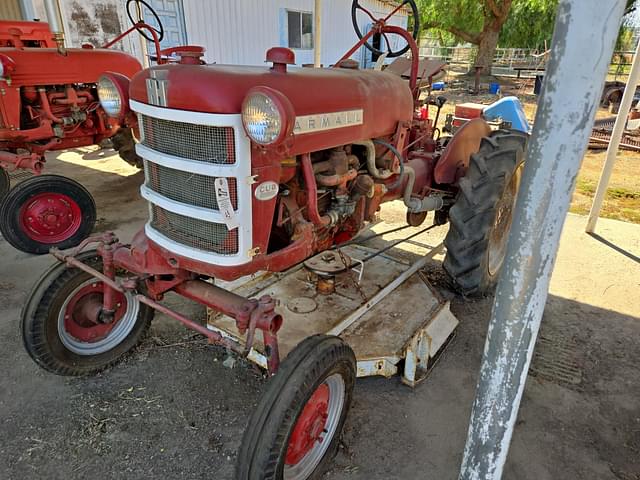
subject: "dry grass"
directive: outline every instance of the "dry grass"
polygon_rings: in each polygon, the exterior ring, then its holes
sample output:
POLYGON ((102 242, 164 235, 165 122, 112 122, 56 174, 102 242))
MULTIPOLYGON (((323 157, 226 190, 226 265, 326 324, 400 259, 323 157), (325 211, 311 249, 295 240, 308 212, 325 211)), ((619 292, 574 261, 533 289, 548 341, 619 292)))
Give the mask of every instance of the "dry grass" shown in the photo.
MULTIPOLYGON (((616 162, 601 213, 602 217, 615 219, 640 224, 640 152, 621 151, 616 162)), ((605 151, 588 151, 584 158, 570 208, 571 212, 585 215, 589 213, 604 161, 605 151)), ((491 94, 470 95, 467 88, 473 85, 472 78, 458 75, 449 75, 446 80, 452 87, 441 93, 435 92, 446 96, 450 102, 443 108, 442 123, 447 113, 453 113, 455 104, 469 102, 489 104, 498 98, 491 94)), ((535 117, 537 96, 532 95, 533 83, 531 79, 518 82, 513 78, 502 77, 495 79, 482 79, 481 87, 487 88, 488 81, 499 81, 503 95, 514 95, 520 98, 528 118, 532 124, 535 117)), ((606 109, 598 109, 597 118, 612 116, 606 109)))

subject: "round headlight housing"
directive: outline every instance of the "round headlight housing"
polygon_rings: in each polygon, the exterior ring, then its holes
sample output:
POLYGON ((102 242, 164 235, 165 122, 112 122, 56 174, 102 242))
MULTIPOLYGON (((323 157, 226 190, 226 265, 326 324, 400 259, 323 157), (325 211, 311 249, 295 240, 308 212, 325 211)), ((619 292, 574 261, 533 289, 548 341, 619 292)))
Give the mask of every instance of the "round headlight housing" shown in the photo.
POLYGON ((293 109, 289 101, 282 93, 267 87, 257 87, 249 91, 242 104, 242 120, 246 133, 254 142, 265 146, 277 144, 290 134, 292 129, 293 109))
POLYGON ((97 91, 100 104, 108 116, 115 118, 122 118, 128 111, 128 93, 129 79, 123 75, 113 72, 109 72, 102 75, 98 80, 97 87, 97 91))

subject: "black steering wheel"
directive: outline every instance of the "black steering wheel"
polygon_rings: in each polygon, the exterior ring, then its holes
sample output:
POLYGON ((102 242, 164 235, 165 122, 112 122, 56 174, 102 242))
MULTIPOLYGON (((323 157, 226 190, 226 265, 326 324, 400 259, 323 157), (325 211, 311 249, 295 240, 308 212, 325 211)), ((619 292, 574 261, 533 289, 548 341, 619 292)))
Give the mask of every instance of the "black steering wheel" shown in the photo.
POLYGON ((141 23, 146 23, 142 17, 143 6, 150 12, 156 21, 159 29, 147 24, 150 28, 156 32, 158 37, 158 42, 162 41, 164 37, 164 29, 159 17, 153 8, 144 0, 128 0, 126 6, 127 15, 130 21, 144 38, 150 42, 154 42, 154 38, 142 28, 138 28, 137 25, 141 23), (136 16, 138 16, 138 21, 135 20, 130 7, 133 3, 136 8, 136 16))
MULTIPOLYGON (((357 11, 361 9, 367 16, 371 18, 374 24, 381 20, 386 22, 390 17, 407 4, 410 6, 413 17, 413 24, 411 34, 414 40, 417 40, 419 31, 419 15, 417 6, 415 0, 403 0, 401 4, 396 7, 389 15, 383 19, 376 19, 367 9, 360 5, 359 0, 353 0, 351 12, 353 27, 359 39, 364 37, 357 22, 357 11)), ((409 44, 405 45, 402 49, 395 51, 392 50, 387 35, 383 31, 382 36, 384 37, 387 47, 387 52, 377 49, 367 41, 363 44, 367 49, 377 55, 387 54, 387 58, 391 58, 400 56, 406 53, 410 48, 409 44)))

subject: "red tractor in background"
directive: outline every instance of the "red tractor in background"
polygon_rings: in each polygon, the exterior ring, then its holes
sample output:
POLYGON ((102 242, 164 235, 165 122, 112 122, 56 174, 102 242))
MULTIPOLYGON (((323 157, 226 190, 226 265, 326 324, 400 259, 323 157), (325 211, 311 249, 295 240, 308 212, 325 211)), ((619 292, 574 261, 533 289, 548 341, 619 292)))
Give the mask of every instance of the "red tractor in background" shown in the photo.
POLYGON ((482 117, 468 121, 452 138, 434 135, 434 125, 424 112, 426 100, 419 95, 418 12, 414 0, 406 0, 397 8, 410 8, 414 18, 412 32, 388 24, 388 18, 374 20, 373 28, 364 35, 357 29, 356 12, 374 16, 354 0, 352 15, 360 41, 331 68, 296 68, 292 50, 272 47, 265 55, 270 66, 199 65, 194 47, 175 48, 178 64, 156 66, 135 74, 127 88, 118 75, 107 73, 100 79, 103 106, 118 99, 117 119, 132 110, 139 115, 140 141, 135 150, 144 159, 145 181, 140 193, 149 204, 149 221, 130 242, 121 243, 112 232, 93 236, 71 251, 51 250, 58 260, 36 284, 22 312, 23 341, 30 356, 45 370, 62 375, 82 375, 97 372, 119 360, 140 342, 157 310, 205 335, 211 341, 247 357, 259 340, 271 378, 263 397, 250 420, 238 454, 237 479, 318 479, 336 449, 351 401, 357 364, 351 347, 338 336, 311 335, 291 350, 281 363, 278 334, 298 327, 289 323, 274 297, 246 298, 214 284, 214 280, 233 280, 259 271, 282 272, 314 255, 353 241, 375 217, 382 203, 397 200, 405 202, 408 225, 419 226, 433 210, 436 226, 450 221, 444 267, 456 287, 465 294, 486 294, 492 291, 502 266, 520 178, 527 132, 491 128, 482 117), (240 344, 159 303, 169 291, 230 316, 244 339, 240 344), (411 52, 412 65, 409 81, 386 71, 357 70, 346 61, 362 46, 389 57, 411 52), (381 53, 370 41, 376 32, 384 37, 398 35, 406 41, 406 47, 381 53))
POLYGON ((134 26, 102 48, 85 45, 81 48, 64 48, 62 38, 55 36, 46 22, 0 21, 0 159, 0 198, 3 202, 0 212, 0 230, 4 238, 17 249, 31 253, 47 253, 51 247, 68 248, 76 245, 91 233, 96 219, 96 207, 91 194, 80 184, 70 179, 55 175, 40 175, 45 165, 45 152, 99 144, 108 138, 124 160, 142 169, 142 160, 136 154, 132 128, 136 128, 136 117, 132 114, 117 118, 110 116, 98 99, 98 77, 107 70, 119 75, 126 81, 143 68, 138 61, 127 53, 107 49, 135 29, 158 43, 163 37, 162 25, 156 32, 145 33, 150 27, 140 21, 134 22, 129 1, 127 8, 134 26), (31 170, 36 176, 20 183, 11 192, 8 172, 17 169, 31 170))

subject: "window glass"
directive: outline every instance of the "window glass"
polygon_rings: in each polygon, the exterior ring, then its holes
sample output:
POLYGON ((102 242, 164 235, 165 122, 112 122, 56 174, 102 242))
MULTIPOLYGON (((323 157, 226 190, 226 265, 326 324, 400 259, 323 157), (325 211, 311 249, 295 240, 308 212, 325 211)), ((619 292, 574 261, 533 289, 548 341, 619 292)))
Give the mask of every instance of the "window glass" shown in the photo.
POLYGON ((301 21, 302 25, 301 27, 302 35, 301 44, 303 49, 313 49, 313 18, 311 13, 301 13, 301 21))
POLYGON ((288 11, 288 44, 289 48, 302 48, 301 41, 301 16, 300 12, 288 11))

